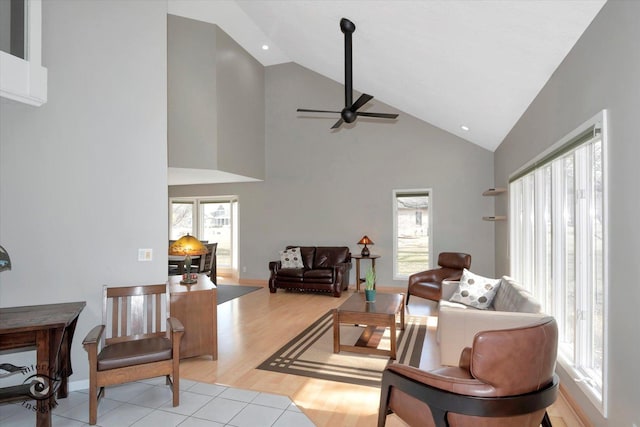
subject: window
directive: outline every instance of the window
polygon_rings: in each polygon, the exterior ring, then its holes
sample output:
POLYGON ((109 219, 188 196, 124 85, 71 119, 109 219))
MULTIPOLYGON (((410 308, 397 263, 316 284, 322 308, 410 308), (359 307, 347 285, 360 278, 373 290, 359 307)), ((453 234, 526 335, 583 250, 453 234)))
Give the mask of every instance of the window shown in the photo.
POLYGON ((428 269, 429 265, 430 243, 430 213, 429 198, 430 190, 393 190, 394 244, 394 279, 404 279, 414 273, 428 269))
POLYGON ((218 243, 217 250, 217 265, 222 268, 237 269, 237 245, 238 199, 234 196, 219 198, 171 199, 170 239, 175 240, 188 233, 211 243, 218 243))
POLYGON ((559 327, 559 360, 605 416, 606 362, 606 296, 607 284, 605 271, 606 247, 606 208, 604 117, 603 112, 569 136, 540 159, 510 179, 510 245, 511 275, 524 284, 539 298, 545 311, 555 316, 559 327))
POLYGON ((0 96, 32 105, 39 106, 47 102, 47 69, 41 65, 41 0, 12 0, 8 1, 0 1, 0 96))

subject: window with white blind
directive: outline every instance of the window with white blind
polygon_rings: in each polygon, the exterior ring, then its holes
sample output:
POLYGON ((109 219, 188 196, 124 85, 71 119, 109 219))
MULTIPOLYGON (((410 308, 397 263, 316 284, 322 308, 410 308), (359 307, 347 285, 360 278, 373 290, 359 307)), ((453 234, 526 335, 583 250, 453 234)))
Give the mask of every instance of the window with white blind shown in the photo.
POLYGON ((510 179, 510 249, 511 275, 526 286, 539 298, 545 312, 554 315, 559 325, 559 361, 606 417, 606 305, 607 287, 606 264, 606 244, 605 115, 603 111, 510 179))

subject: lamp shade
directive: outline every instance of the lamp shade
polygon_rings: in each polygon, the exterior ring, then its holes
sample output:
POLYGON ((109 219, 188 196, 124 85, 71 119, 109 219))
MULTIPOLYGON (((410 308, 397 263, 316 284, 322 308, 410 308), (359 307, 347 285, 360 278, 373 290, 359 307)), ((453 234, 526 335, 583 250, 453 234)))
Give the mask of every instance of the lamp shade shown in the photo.
POLYGON ((0 271, 9 270, 11 270, 11 261, 8 253, 1 245, 0 248, 0 271))
POLYGON ((365 245, 372 245, 375 243, 367 236, 366 235, 362 237, 358 243, 358 244, 365 245))
POLYGON ((187 234, 176 241, 169 246, 169 255, 181 255, 185 256, 198 255, 202 255, 208 253, 207 248, 196 238, 187 234))

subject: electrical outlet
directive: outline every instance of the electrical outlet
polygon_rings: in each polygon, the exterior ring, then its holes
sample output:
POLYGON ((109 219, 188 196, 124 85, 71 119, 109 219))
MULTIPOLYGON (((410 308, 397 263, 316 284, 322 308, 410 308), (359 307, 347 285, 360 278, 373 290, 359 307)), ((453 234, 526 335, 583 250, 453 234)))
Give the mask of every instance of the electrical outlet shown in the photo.
POLYGON ((245 273, 247 272, 247 267, 245 266, 242 267, 242 272, 245 273))
POLYGON ((138 261, 152 261, 152 249, 138 249, 138 261))

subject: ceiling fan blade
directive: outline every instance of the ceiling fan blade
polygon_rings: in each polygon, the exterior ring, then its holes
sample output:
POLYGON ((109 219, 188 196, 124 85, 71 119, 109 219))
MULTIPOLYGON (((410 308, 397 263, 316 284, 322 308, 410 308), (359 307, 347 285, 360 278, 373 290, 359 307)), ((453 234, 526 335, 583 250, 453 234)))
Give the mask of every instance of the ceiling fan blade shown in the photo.
POLYGON ((357 112, 355 113, 359 116, 370 117, 383 118, 392 119, 396 119, 398 116, 398 114, 383 113, 365 112, 357 112))
POLYGON ((364 93, 348 108, 353 112, 355 112, 365 104, 372 99, 373 99, 373 96, 364 93))
POLYGON ((344 121, 341 117, 331 128, 332 129, 336 129, 340 127, 344 121))
POLYGON ((331 113, 340 114, 340 111, 319 110, 311 109, 305 109, 299 108, 295 111, 300 112, 306 112, 325 113, 331 113))

